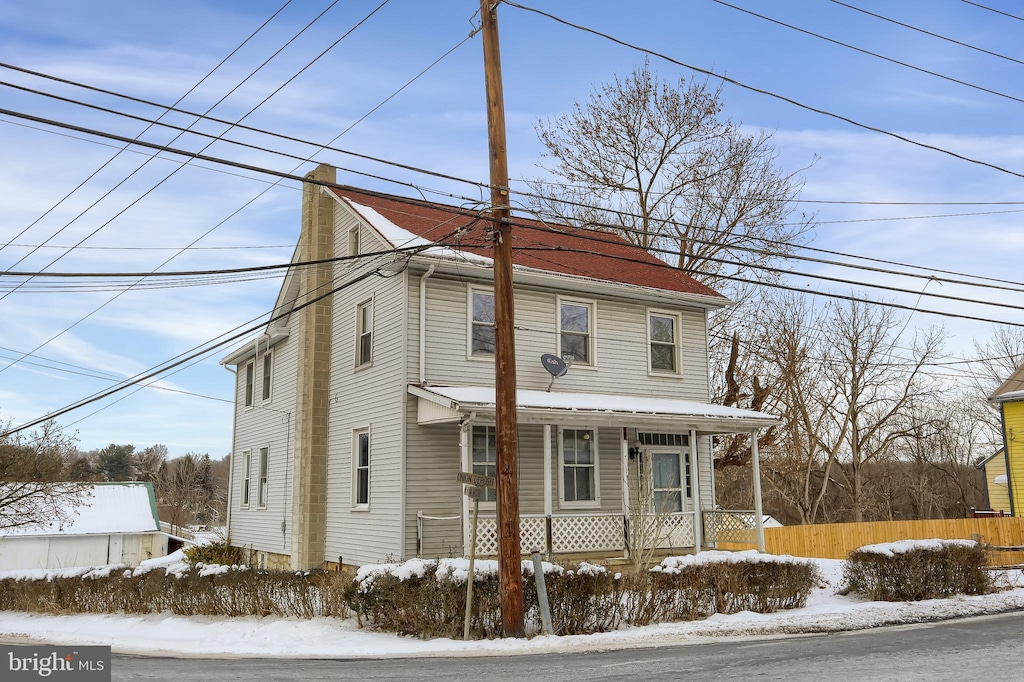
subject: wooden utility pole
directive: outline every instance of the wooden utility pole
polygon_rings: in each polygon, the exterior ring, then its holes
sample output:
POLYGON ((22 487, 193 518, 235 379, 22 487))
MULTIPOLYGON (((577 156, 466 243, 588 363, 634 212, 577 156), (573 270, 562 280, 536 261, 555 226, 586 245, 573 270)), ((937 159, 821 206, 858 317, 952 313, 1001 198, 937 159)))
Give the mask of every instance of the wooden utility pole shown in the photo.
POLYGON ((491 205, 495 315, 495 376, 499 590, 504 637, 524 637, 524 606, 519 525, 518 465, 515 358, 511 236, 504 110, 496 10, 497 3, 492 0, 480 0, 487 105, 490 166, 491 205))

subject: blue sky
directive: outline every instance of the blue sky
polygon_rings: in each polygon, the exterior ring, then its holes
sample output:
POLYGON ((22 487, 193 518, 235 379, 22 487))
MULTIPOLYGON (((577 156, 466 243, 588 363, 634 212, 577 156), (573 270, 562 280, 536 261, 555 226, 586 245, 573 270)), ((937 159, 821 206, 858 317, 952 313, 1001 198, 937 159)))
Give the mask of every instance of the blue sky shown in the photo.
MULTIPOLYGON (((158 185, 181 161, 158 157, 101 199, 147 159, 141 148, 120 155, 64 201, 60 201, 116 153, 112 142, 0 114, 0 245, 0 270, 150 271, 206 232, 196 247, 176 256, 163 270, 237 267, 287 261, 298 233, 299 191, 292 181, 268 189, 274 178, 193 163, 158 185)), ((533 0, 530 5, 689 64, 851 119, 1024 174, 1024 103, 928 75, 812 37, 708 0, 637 2, 533 0)), ((126 293, 49 291, 26 286, 0 300, 0 417, 22 424, 109 386, 110 380, 150 368, 267 312, 276 297, 278 279, 224 285, 133 290, 126 293), (42 344, 36 355, 5 370, 6 363, 42 344)), ((86 3, 42 0, 0 3, 0 61, 168 105, 183 95, 280 7, 281 2, 86 3)), ((802 199, 858 202, 1024 202, 1024 179, 907 144, 733 85, 723 86, 726 113, 746 126, 774 131, 781 166, 793 170, 808 166, 802 199)), ((473 0, 392 1, 244 120, 249 125, 321 143, 333 139, 469 34, 473 0)), ((995 278, 1020 280, 1024 205, 904 205, 810 204, 801 207, 818 215, 813 247, 995 278)), ((487 161, 481 46, 479 34, 347 132, 337 147, 466 178, 486 181, 487 161)), ((514 7, 499 9, 511 177, 542 176, 535 121, 565 113, 594 86, 643 64, 644 54, 514 7)), ((162 380, 160 386, 210 397, 147 388, 114 403, 110 398, 60 418, 89 449, 110 443, 167 444, 173 456, 192 450, 222 456, 231 450, 231 376, 217 364, 221 352, 162 380)), ((941 40, 825 0, 735 0, 736 6, 965 82, 1024 100, 1024 65, 941 40)), ((1023 22, 958 0, 850 0, 850 5, 1024 62, 1023 22)), ((256 106, 381 2, 341 1, 212 112, 234 121, 256 106)), ((205 112, 330 3, 297 0, 183 101, 183 108, 205 112)), ((134 137, 144 124, 1 86, 0 108, 134 137)), ((284 152, 434 189, 478 196, 471 187, 277 139, 241 133, 237 137, 284 152)), ((0 80, 152 118, 159 110, 1 68, 0 80)), ((949 353, 955 357, 992 333, 993 325, 917 314, 914 324, 945 324, 952 334, 949 353)), ((274 169, 304 173, 314 164, 217 142, 206 153, 274 169)), ((803 263, 794 269, 920 290, 924 281, 803 263)), ((923 299, 920 306, 1024 324, 1021 311, 923 299)), ((1020 304, 1019 294, 929 282, 927 291, 1020 304)), ((343 170, 339 181, 401 194, 412 190, 343 170)), ((687 69, 652 56, 650 65, 666 80, 695 76, 687 69)), ((802 288, 848 293, 851 286, 794 278, 802 288)), ((1010 0, 986 0, 979 4, 1024 16, 1010 0)), ((207 143, 192 135, 173 144, 197 151, 207 143)), ((142 139, 169 144, 175 134, 153 130, 142 139)), ((914 306, 917 295, 888 293, 883 297, 914 306)), ((199 129, 219 134, 224 127, 202 123, 199 129)), ((166 120, 188 126, 186 117, 170 116, 166 120)))

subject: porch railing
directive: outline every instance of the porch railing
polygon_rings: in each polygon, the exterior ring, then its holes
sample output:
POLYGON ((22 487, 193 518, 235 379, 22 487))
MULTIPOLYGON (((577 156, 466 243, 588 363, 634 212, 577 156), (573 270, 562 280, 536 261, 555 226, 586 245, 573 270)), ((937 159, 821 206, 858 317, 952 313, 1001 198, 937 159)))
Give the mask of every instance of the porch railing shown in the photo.
MULTIPOLYGON (((627 521, 621 512, 610 513, 561 514, 548 517, 542 514, 524 514, 520 516, 520 530, 521 546, 524 552, 536 547, 553 554, 599 552, 624 552, 626 548, 627 521)), ((657 535, 659 548, 692 548, 695 543, 694 525, 696 517, 693 512, 682 512, 663 516, 651 521, 663 523, 663 528, 657 535)), ((483 556, 497 555, 497 523, 495 517, 480 517, 477 533, 477 554, 483 556)), ((646 537, 655 537, 655 533, 649 533, 646 537)))
POLYGON ((756 512, 745 510, 741 511, 731 510, 705 510, 703 513, 704 541, 706 545, 721 542, 752 544, 757 545, 758 539, 756 527, 756 512))

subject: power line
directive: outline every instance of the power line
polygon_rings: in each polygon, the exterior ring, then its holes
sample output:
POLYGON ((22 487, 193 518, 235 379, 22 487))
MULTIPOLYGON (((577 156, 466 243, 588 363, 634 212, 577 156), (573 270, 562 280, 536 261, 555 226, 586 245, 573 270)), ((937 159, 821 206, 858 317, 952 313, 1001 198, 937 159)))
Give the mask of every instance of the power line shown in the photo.
MULTIPOLYGON (((286 2, 241 43, 208 72, 174 103, 175 106, 179 104, 217 71, 225 63, 264 28, 282 11, 290 4, 292 0, 286 0, 286 2)), ((15 236, 11 241, 18 239, 40 221, 48 215, 93 178, 117 158, 127 149, 127 145, 119 150, 96 170, 15 236)), ((146 127, 137 137, 140 137, 153 127, 155 122, 146 127)), ((160 115, 157 120, 163 117, 170 110, 164 110, 160 115)), ((0 251, 11 243, 6 244, 0 244, 0 251)))
MULTIPOLYGON (((372 17, 391 0, 384 0, 329 46, 253 107, 238 120, 243 120, 250 115, 315 63, 348 36, 372 17)), ((43 347, 79 324, 125 293, 129 287, 91 311, 74 323, 38 346, 33 352, 43 347)), ((129 209, 183 168, 183 165, 169 174, 93 232, 91 236, 129 209)), ((324 15, 339 0, 335 0, 331 5, 302 29, 290 40, 248 76, 242 83, 261 69, 282 50, 297 38, 324 15)), ((191 242, 189 246, 193 245, 222 225, 222 221, 191 242)), ((240 87, 241 83, 210 107, 209 112, 240 87)), ((156 270, 173 260, 184 251, 183 249, 163 262, 156 270)), ((8 292, 0 296, 1 301, 12 292, 8 292)), ((0 373, 6 371, 11 365, 0 369, 0 373)), ((212 140, 203 149, 207 149, 213 144, 212 140)))
POLYGON ((962 0, 962 2, 998 14, 1017 20, 1024 21, 1024 17, 1017 16, 997 9, 968 0, 962 0))
POLYGON ((1016 177, 1024 179, 1024 173, 1016 172, 993 163, 973 158, 933 145, 928 144, 881 128, 862 123, 848 117, 808 105, 788 97, 760 88, 755 87, 713 71, 688 64, 651 49, 625 41, 603 32, 571 22, 544 11, 522 5, 511 0, 502 0, 503 4, 542 16, 564 25, 605 39, 628 48, 657 58, 693 71, 709 76, 738 87, 783 101, 803 109, 845 122, 856 127, 888 136, 918 147, 938 152, 966 162, 985 167, 1016 177))
MULTIPOLYGON (((332 279, 326 286, 331 286, 325 292, 312 296, 316 291, 308 292, 309 298, 301 303, 294 301, 292 306, 282 312, 272 311, 269 318, 235 333, 241 325, 226 333, 231 335, 224 338, 225 334, 219 335, 220 341, 211 340, 200 345, 150 369, 124 380, 112 388, 96 393, 36 419, 0 433, 0 438, 4 438, 103 399, 138 384, 161 375, 192 360, 199 359, 228 344, 237 341, 270 324, 318 302, 338 292, 374 276, 380 276, 383 265, 377 268, 370 269, 334 287, 337 278, 332 279)), ((419 250, 424 251, 437 245, 470 226, 476 219, 470 223, 460 226, 437 241, 418 246, 419 250)), ((410 259, 415 252, 405 255, 410 259)))
POLYGON ((833 3, 847 8, 917 32, 973 50, 1008 61, 1022 65, 1024 65, 1024 61, 957 40, 908 24, 893 19, 849 4, 838 0, 831 0, 833 3))
POLYGON ((1020 103, 1024 103, 1024 99, 966 81, 955 78, 855 46, 784 22, 729 3, 724 0, 711 0, 718 4, 775 24, 825 41, 839 46, 929 75, 973 89, 1020 103))

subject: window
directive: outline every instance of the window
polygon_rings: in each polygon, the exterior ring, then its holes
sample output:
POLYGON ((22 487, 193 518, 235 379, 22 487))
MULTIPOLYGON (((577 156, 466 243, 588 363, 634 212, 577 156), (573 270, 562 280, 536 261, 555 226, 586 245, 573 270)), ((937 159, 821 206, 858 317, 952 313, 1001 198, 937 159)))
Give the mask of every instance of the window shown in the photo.
POLYGON ((471 294, 471 355, 495 355, 495 306, 493 293, 473 290, 471 294))
POLYGON ((593 355, 593 335, 594 303, 560 300, 559 305, 560 312, 559 333, 559 352, 561 356, 571 355, 575 364, 586 365, 594 364, 593 355))
POLYGON ((355 256, 360 254, 360 237, 359 226, 357 225, 349 229, 348 238, 348 256, 355 256))
POLYGON ((683 510, 682 502, 684 486, 683 474, 685 473, 685 494, 688 499, 692 497, 692 490, 690 480, 690 465, 688 452, 682 455, 678 452, 652 452, 652 466, 654 502, 656 513, 678 512, 683 510), (680 464, 681 457, 685 459, 685 471, 681 471, 680 464))
MULTIPOLYGON (((472 432, 472 473, 496 477, 497 473, 496 458, 496 441, 495 428, 490 426, 474 426, 472 432)), ((496 502, 496 488, 484 488, 484 495, 480 498, 480 502, 496 502)))
POLYGON ((649 365, 651 371, 678 374, 680 370, 678 337, 679 331, 679 316, 671 313, 648 312, 649 365))
POLYGON ((255 366, 253 362, 249 362, 246 366, 245 371, 245 406, 250 408, 253 404, 254 382, 254 376, 255 366))
POLYGON ((599 502, 597 487, 597 450, 595 440, 596 431, 579 429, 562 429, 561 434, 561 443, 560 450, 562 474, 561 501, 567 506, 596 506, 599 502))
POLYGON ((357 344, 356 365, 361 366, 371 363, 372 359, 373 312, 373 308, 372 299, 359 305, 357 311, 357 344))
POLYGON ((363 429, 354 432, 353 445, 353 506, 367 506, 369 501, 370 444, 370 434, 368 429, 363 429))
POLYGON ((271 399, 271 392, 273 372, 273 357, 272 352, 268 351, 263 357, 262 376, 262 400, 267 401, 271 399))
POLYGON ((259 473, 258 496, 258 502, 257 506, 262 508, 267 506, 268 496, 269 451, 269 447, 264 447, 259 450, 259 473))
POLYGON ((242 453, 242 462, 243 470, 241 496, 241 507, 248 507, 250 496, 251 457, 251 451, 247 450, 242 453))

